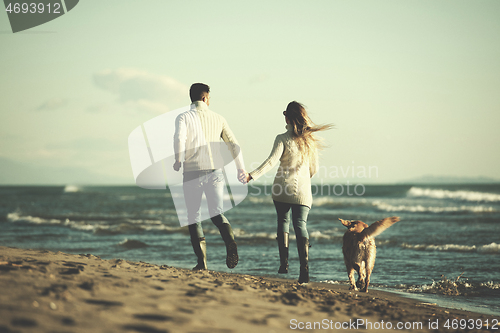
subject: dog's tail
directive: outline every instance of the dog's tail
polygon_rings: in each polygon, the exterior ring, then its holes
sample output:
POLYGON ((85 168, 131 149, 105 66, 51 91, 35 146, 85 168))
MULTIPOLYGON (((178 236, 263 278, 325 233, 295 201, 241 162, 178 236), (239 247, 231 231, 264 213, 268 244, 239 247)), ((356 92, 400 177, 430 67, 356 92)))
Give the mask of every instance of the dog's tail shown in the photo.
POLYGON ((362 239, 363 240, 370 236, 374 238, 380 234, 385 230, 397 222, 400 221, 399 217, 390 217, 376 222, 372 224, 361 233, 362 239))

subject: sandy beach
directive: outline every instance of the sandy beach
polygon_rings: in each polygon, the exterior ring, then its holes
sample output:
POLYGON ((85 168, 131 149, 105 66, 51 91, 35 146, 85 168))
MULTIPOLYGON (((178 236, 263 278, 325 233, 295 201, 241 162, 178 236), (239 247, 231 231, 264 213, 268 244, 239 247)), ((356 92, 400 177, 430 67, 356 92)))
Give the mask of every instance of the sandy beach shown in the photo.
POLYGON ((189 270, 119 259, 105 260, 90 254, 75 255, 58 252, 0 247, 0 332, 141 332, 148 333, 171 332, 285 332, 301 330, 330 331, 339 330, 384 332, 399 329, 424 332, 463 331, 460 324, 474 327, 473 331, 498 330, 497 317, 441 307, 377 290, 371 290, 367 293, 349 291, 348 286, 317 283, 301 285, 290 280, 208 271, 193 272, 189 270))

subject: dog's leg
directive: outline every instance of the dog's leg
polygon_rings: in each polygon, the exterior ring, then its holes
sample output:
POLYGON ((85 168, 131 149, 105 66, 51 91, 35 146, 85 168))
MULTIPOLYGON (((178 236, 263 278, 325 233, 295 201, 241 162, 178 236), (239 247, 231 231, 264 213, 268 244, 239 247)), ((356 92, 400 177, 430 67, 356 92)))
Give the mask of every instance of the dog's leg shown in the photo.
POLYGON ((370 278, 372 270, 371 270, 367 268, 366 272, 365 285, 363 289, 362 290, 362 291, 367 292, 368 292, 368 285, 369 287, 370 278))
POLYGON ((366 266, 364 261, 363 260, 359 266, 357 265, 355 266, 358 273, 357 287, 360 289, 364 289, 366 282, 365 284, 366 273, 365 275, 366 270, 365 266, 366 266))
POLYGON ((367 292, 368 292, 368 285, 369 287, 371 273, 372 273, 375 262, 375 252, 376 254, 375 248, 374 248, 367 259, 366 264, 366 270, 365 285, 362 291, 367 292))
POLYGON ((346 270, 348 271, 348 275, 350 284, 350 290, 353 290, 358 291, 358 288, 357 288, 354 276, 354 273, 355 271, 353 267, 350 267, 346 270))

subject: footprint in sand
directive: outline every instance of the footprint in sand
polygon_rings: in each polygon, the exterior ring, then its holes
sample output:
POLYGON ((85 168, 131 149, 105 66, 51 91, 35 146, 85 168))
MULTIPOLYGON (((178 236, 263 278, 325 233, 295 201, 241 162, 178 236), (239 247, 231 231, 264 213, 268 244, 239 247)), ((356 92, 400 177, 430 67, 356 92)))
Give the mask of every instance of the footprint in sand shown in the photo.
MULTIPOLYGON (((64 266, 75 267, 85 266, 87 265, 86 263, 71 261, 62 261, 64 262, 63 264, 64 266)), ((83 270, 83 267, 80 269, 83 270)))
POLYGON ((45 296, 47 296, 51 294, 58 296, 65 292, 68 288, 68 286, 64 284, 52 284, 48 287, 46 287, 42 289, 41 288, 40 295, 45 296))
POLYGON ((194 312, 194 310, 193 309, 183 308, 180 307, 176 309, 180 312, 181 312, 189 314, 193 314, 194 312))
POLYGON ((89 281, 85 281, 79 285, 77 286, 80 287, 82 289, 90 291, 93 291, 96 286, 95 282, 92 280, 87 280, 89 281))
POLYGON ((163 287, 159 286, 152 286, 153 289, 161 291, 165 290, 163 287))
POLYGON ((188 319, 181 316, 176 316, 174 317, 161 314, 135 314, 133 318, 146 321, 159 322, 171 322, 181 324, 183 324, 189 321, 188 319))
POLYGON ((287 292, 282 295, 282 302, 283 304, 296 306, 299 302, 304 300, 303 296, 302 296, 297 293, 291 292, 287 292))
POLYGON ((84 270, 86 264, 84 263, 68 261, 64 261, 62 265, 69 268, 65 269, 62 269, 59 273, 59 274, 64 275, 71 275, 78 274, 82 271, 84 270))
POLYGON ((16 333, 20 331, 15 330, 17 331, 13 331, 11 330, 6 326, 0 325, 0 332, 5 333, 16 333))
POLYGON ((142 325, 130 324, 132 325, 127 325, 123 326, 123 329, 129 331, 133 331, 141 333, 168 333, 168 331, 166 330, 158 329, 154 327, 146 325, 142 325))
POLYGON ((6 271, 17 270, 21 267, 18 266, 10 265, 7 263, 6 264, 0 263, 0 271, 6 271))
POLYGON ((67 269, 64 269, 59 272, 59 274, 64 275, 73 275, 78 274, 80 273, 80 269, 76 268, 71 268, 67 269))
POLYGON ((102 300, 86 299, 88 300, 85 300, 86 303, 94 305, 100 305, 109 307, 112 306, 121 306, 125 305, 121 302, 112 301, 102 300))
POLYGON ((187 291, 185 295, 188 296, 194 297, 202 295, 204 295, 208 292, 206 291, 211 291, 211 289, 204 286, 199 285, 199 284, 192 283, 188 285, 193 288, 192 289, 187 291))
POLYGON ((61 319, 61 323, 64 325, 69 326, 75 326, 76 324, 75 320, 73 318, 69 317, 65 317, 61 319))
POLYGON ((104 274, 103 277, 118 279, 120 279, 120 277, 110 274, 104 274))
POLYGON ((172 317, 164 315, 152 314, 138 314, 134 315, 135 318, 143 320, 158 321, 172 321, 173 319, 172 317))
POLYGON ((13 320, 12 318, 11 324, 12 326, 23 327, 35 327, 39 324, 34 320, 29 318, 14 318, 13 320))

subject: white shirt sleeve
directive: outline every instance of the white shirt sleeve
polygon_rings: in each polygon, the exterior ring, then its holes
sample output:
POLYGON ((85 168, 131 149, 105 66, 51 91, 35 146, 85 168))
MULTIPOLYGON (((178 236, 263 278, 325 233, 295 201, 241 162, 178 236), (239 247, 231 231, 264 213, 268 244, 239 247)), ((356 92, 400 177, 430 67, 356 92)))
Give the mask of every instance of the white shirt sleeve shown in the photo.
POLYGON ((261 176, 274 167, 279 160, 283 154, 284 150, 284 144, 280 137, 281 136, 277 136, 274 143, 273 148, 268 158, 256 169, 250 173, 251 177, 256 180, 261 176))
POLYGON ((187 133, 185 119, 184 115, 180 114, 182 115, 177 116, 175 123, 174 142, 174 148, 175 160, 182 162, 181 158, 183 158, 185 154, 186 141, 187 137, 187 133))

